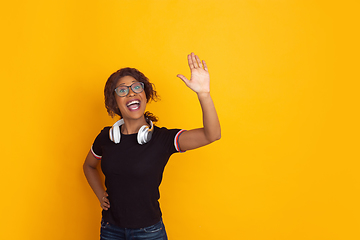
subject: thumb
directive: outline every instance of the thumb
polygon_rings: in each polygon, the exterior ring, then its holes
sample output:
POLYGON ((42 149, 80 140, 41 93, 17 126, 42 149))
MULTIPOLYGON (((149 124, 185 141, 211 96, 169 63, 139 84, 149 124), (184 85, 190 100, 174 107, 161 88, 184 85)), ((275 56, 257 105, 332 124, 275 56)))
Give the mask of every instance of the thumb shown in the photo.
POLYGON ((189 81, 184 75, 179 74, 176 76, 181 79, 187 86, 189 81))

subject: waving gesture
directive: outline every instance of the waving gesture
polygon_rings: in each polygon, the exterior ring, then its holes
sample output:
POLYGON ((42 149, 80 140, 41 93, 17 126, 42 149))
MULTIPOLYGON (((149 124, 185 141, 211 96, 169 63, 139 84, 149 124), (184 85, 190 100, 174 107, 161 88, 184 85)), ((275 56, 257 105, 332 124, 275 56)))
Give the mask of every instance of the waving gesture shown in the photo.
POLYGON ((188 58, 188 64, 190 68, 191 72, 191 78, 189 81, 184 75, 178 74, 177 77, 178 77, 191 89, 195 92, 199 94, 200 93, 209 93, 210 91, 210 80, 209 73, 207 67, 207 66, 204 60, 203 59, 202 63, 198 56, 193 53, 192 53, 187 56, 188 58))
POLYGON ((191 72, 191 77, 189 81, 185 76, 179 74, 177 75, 189 88, 196 92, 202 109, 203 117, 203 127, 186 131, 182 133, 179 137, 179 145, 181 150, 184 151, 193 149, 201 147, 221 138, 221 129, 219 121, 214 104, 210 95, 210 79, 208 70, 205 61, 201 62, 198 56, 193 53, 188 55, 188 62, 191 72))

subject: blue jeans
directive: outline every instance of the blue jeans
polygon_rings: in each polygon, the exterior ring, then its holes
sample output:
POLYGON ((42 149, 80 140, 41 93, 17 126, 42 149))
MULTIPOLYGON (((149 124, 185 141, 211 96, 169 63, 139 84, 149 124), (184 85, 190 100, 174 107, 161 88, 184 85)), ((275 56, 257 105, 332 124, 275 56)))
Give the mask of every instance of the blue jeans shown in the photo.
POLYGON ((166 240, 168 239, 162 219, 157 223, 148 227, 136 229, 122 228, 119 227, 102 220, 101 223, 100 240, 157 240, 166 240))

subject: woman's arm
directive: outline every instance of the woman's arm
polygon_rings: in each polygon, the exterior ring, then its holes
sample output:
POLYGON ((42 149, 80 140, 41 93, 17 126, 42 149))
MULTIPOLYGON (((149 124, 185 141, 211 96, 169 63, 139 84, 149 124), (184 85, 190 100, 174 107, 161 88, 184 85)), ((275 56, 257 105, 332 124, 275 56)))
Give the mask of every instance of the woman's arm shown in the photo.
POLYGON ((179 144, 182 151, 194 149, 203 146, 220 139, 221 135, 221 130, 219 121, 214 104, 210 95, 210 79, 208 70, 206 64, 204 60, 201 62, 198 56, 192 53, 188 57, 188 62, 191 72, 191 78, 189 81, 184 75, 177 75, 190 89, 197 93, 198 98, 202 109, 203 117, 203 128, 195 129, 183 132, 179 138, 179 144))
POLYGON ((97 169, 97 166, 99 162, 99 160, 95 158, 91 152, 90 150, 87 156, 83 165, 83 170, 86 178, 90 186, 99 200, 101 206, 104 210, 108 210, 109 207, 110 209, 110 204, 108 198, 107 199, 108 194, 107 194, 101 181, 99 173, 97 169))

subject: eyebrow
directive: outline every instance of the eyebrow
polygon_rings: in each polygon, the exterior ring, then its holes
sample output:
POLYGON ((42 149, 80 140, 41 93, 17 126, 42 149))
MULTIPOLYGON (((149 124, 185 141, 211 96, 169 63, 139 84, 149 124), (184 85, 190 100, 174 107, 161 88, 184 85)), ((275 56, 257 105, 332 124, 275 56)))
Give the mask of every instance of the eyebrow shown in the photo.
MULTIPOLYGON (((117 87, 125 85, 126 87, 125 83, 122 83, 117 86, 117 87)), ((138 81, 132 81, 130 85, 128 86, 133 85, 131 84, 138 81)))

